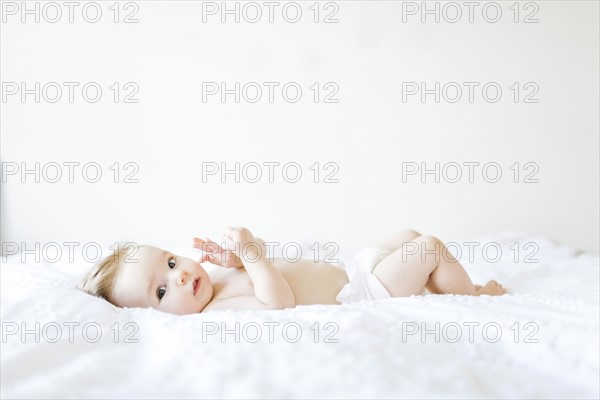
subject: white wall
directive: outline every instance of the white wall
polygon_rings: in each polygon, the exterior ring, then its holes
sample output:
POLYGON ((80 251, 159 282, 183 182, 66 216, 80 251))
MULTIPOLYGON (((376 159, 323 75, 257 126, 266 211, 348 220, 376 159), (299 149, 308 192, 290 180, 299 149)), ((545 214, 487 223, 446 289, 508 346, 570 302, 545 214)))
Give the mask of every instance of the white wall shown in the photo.
MULTIPOLYGON (((73 104, 68 102, 66 88, 60 101, 35 103, 31 94, 23 104, 16 94, 1 104, 1 158, 5 163, 96 162, 104 169, 101 181, 93 185, 84 181, 78 168, 73 185, 65 176, 57 183, 20 181, 19 175, 8 175, 2 187, 2 240, 19 242, 114 241, 125 239, 147 242, 188 240, 192 235, 217 234, 227 225, 245 225, 267 239, 306 238, 336 241, 345 247, 366 244, 388 233, 408 226, 449 240, 508 230, 529 231, 585 250, 598 253, 599 49, 598 2, 536 2, 538 23, 513 23, 512 2, 500 2, 503 13, 499 23, 485 22, 478 7, 470 24, 465 14, 458 23, 420 21, 417 14, 402 22, 403 2, 337 2, 339 24, 312 23, 311 2, 302 2, 303 18, 295 24, 285 22, 278 7, 274 22, 221 23, 217 15, 202 23, 202 2, 138 2, 137 24, 113 23, 110 2, 101 2, 103 17, 97 24, 85 23, 78 7, 72 25, 65 14, 59 22, 22 23, 6 9, 1 30, 1 82, 42 82, 99 82, 104 94, 97 104, 84 101, 78 88, 73 104), (278 172, 275 183, 221 183, 217 177, 202 183, 202 162, 298 162, 304 170, 300 183, 286 183, 278 172), (242 82, 297 82, 304 91, 298 103, 287 103, 277 89, 274 104, 263 98, 257 103, 202 100, 202 82, 242 82), (487 183, 477 168, 474 182, 421 182, 415 176, 402 183, 402 162, 461 163, 499 163, 504 174, 498 183, 487 183), (472 104, 464 96, 458 103, 419 101, 416 95, 402 102, 402 82, 481 82, 472 104), (109 86, 114 82, 136 82, 138 104, 113 103, 109 86), (134 162, 139 166, 138 184, 113 183, 110 164, 134 162), (336 162, 338 183, 313 183, 310 164, 336 162), (312 102, 312 82, 336 82, 338 103, 312 102), (512 183, 514 162, 538 164, 537 183, 512 183), (538 84, 537 103, 514 102, 509 86, 519 81, 523 97, 526 82, 538 84), (480 87, 489 82, 497 82, 504 92, 497 104, 483 101, 480 87)), ((521 9, 520 18, 533 11, 521 9)))

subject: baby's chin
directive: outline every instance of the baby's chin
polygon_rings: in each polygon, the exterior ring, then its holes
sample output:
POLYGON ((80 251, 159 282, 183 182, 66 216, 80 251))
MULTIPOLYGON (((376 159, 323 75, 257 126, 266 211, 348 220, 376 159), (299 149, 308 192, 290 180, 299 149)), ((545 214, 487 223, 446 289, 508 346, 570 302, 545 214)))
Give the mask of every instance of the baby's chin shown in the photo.
POLYGON ((170 314, 181 315, 188 315, 200 313, 205 307, 206 306, 201 306, 203 307, 192 308, 194 309, 186 308, 171 310, 159 310, 165 312, 166 312, 170 314))
POLYGON ((164 312, 177 315, 186 315, 200 313, 206 306, 209 303, 210 299, 206 301, 197 301, 200 299, 193 299, 195 300, 188 303, 175 305, 171 305, 171 307, 163 308, 155 308, 164 312))
POLYGON ((196 306, 193 310, 185 313, 184 315, 190 314, 201 313, 206 307, 210 302, 212 299, 212 295, 213 295, 212 291, 212 287, 211 286, 210 296, 206 296, 209 297, 203 302, 202 302, 196 306))

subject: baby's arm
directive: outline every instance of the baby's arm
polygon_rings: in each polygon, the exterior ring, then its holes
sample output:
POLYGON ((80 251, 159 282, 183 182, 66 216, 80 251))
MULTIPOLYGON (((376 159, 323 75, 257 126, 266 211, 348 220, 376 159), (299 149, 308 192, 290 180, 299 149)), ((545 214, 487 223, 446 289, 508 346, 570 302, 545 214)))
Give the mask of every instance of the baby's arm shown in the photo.
POLYGON ((294 307, 295 301, 293 293, 287 281, 268 259, 260 240, 255 239, 250 231, 245 228, 228 228, 224 236, 226 247, 234 251, 241 260, 253 284, 255 296, 259 303, 250 300, 251 295, 222 300, 221 306, 226 301, 228 308, 258 309, 262 308, 275 309, 294 307))

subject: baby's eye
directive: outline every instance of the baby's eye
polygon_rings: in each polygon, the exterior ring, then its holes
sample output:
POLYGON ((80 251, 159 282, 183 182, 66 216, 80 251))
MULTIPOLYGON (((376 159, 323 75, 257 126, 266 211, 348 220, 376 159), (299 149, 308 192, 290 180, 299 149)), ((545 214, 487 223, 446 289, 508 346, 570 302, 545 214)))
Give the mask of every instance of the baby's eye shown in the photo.
POLYGON ((175 267, 176 263, 176 261, 175 257, 170 257, 168 260, 168 265, 171 269, 175 267))
POLYGON ((164 296, 166 293, 166 287, 159 287, 157 290, 157 296, 160 301, 164 296))

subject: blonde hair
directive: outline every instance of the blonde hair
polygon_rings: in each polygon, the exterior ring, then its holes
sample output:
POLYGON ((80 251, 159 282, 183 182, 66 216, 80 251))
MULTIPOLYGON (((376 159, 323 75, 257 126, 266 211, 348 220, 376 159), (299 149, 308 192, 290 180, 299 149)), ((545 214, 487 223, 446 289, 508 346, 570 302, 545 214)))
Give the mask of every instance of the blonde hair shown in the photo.
POLYGON ((111 303, 116 305, 112 297, 113 292, 117 278, 125 263, 127 263, 127 258, 133 250, 137 250, 138 246, 131 243, 127 243, 121 242, 118 246, 111 254, 99 261, 85 274, 77 285, 77 288, 89 294, 105 299, 111 303))

